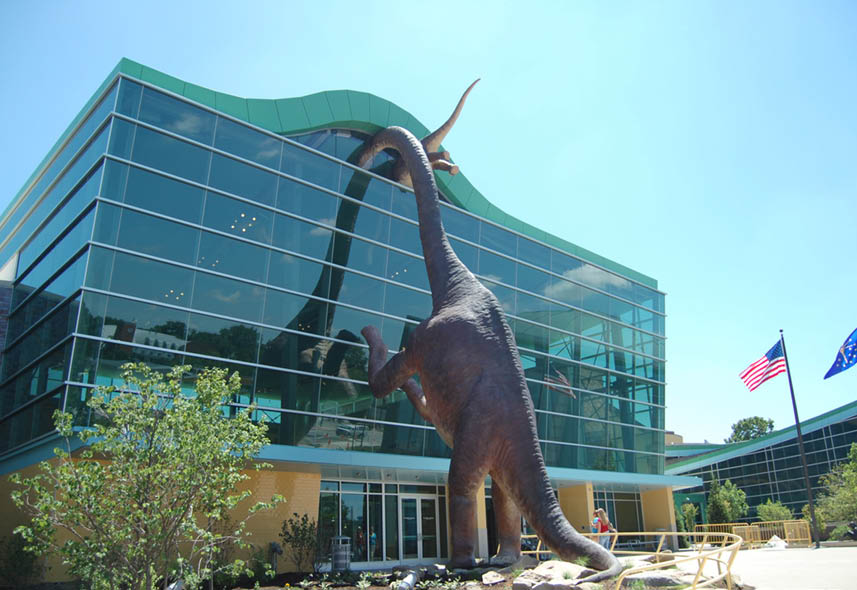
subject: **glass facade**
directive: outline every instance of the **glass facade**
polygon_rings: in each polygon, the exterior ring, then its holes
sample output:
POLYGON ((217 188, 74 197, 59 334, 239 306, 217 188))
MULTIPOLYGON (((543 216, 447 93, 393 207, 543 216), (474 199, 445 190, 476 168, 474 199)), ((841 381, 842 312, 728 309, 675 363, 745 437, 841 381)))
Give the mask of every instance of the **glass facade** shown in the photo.
MULTIPOLYGON (((750 511, 744 520, 757 520, 756 507, 770 499, 786 505, 797 515, 801 516, 803 508, 808 501, 797 439, 795 435, 787 440, 722 460, 713 459, 706 465, 685 470, 680 465, 670 468, 671 472, 701 477, 704 482, 703 487, 687 489, 681 493, 708 492, 712 481, 716 479, 721 484, 728 479, 745 492, 750 511)), ((822 488, 819 484, 819 478, 830 471, 837 464, 846 459, 851 445, 857 442, 857 407, 852 416, 843 420, 808 432, 802 427, 803 439, 811 487, 815 499, 822 488)))
MULTIPOLYGON (((371 173, 347 163, 367 136, 336 128, 285 139, 122 76, 95 106, 21 202, 3 221, 2 261, 19 253, 0 386, 0 454, 52 431, 50 415, 58 407, 74 412, 81 426, 90 422, 83 402, 95 386, 117 383, 121 363, 140 360, 160 368, 179 363, 223 367, 240 372, 243 386, 233 405, 255 404, 270 423, 274 444, 428 457, 449 457, 449 450, 401 392, 375 401, 366 384, 367 348, 359 333, 368 323, 378 327, 390 348, 399 349, 419 322, 430 314, 431 300, 421 254, 414 193, 381 177, 387 163, 380 157, 371 173)), ((653 474, 664 473, 664 296, 654 289, 443 202, 441 215, 457 254, 503 304, 516 338, 536 410, 542 449, 548 466, 653 474), (560 372, 571 388, 550 385, 545 379, 560 372)), ((372 515, 371 493, 363 514, 372 515)))

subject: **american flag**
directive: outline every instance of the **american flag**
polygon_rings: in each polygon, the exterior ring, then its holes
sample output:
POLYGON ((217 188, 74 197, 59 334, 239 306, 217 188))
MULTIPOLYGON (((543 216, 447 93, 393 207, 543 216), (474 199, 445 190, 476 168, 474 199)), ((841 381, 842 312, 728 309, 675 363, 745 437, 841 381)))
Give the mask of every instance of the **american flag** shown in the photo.
POLYGON ((786 363, 781 341, 778 341, 764 356, 750 364, 739 376, 750 391, 755 390, 761 384, 775 376, 786 371, 786 363))

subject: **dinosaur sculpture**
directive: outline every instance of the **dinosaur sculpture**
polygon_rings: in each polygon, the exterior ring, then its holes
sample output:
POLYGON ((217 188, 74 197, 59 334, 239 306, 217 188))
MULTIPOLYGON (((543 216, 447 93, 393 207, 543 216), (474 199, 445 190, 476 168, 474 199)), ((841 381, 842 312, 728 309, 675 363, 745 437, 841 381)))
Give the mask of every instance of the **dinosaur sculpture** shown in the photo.
MULTIPOLYGON (((423 143, 402 127, 390 127, 379 132, 368 142, 358 164, 365 167, 380 150, 395 148, 414 188, 418 211, 420 238, 432 296, 432 314, 415 329, 406 348, 387 360, 388 349, 374 325, 361 330, 369 346, 369 386, 376 398, 382 398, 401 388, 424 418, 435 426, 442 439, 453 449, 449 473, 450 515, 452 546, 450 567, 474 567, 476 493, 490 474, 500 548, 491 563, 508 564, 520 558, 520 519, 522 513, 544 542, 562 559, 587 558, 589 566, 602 571, 585 579, 593 582, 619 574, 621 565, 609 551, 579 534, 566 520, 551 488, 539 444, 533 405, 511 329, 495 296, 464 266, 451 247, 441 221, 439 198, 432 168, 446 169, 446 158, 428 158, 423 143), (417 373, 421 383, 412 378, 417 373)), ((451 120, 458 115, 464 96, 451 120)))

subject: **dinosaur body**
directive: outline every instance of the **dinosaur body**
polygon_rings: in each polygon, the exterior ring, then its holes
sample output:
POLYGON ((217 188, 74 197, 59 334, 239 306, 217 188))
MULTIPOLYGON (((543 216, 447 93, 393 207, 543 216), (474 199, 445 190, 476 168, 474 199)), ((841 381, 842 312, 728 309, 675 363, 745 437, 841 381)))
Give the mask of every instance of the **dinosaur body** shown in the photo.
POLYGON ((440 167, 426 155, 422 143, 404 128, 392 127, 380 132, 368 142, 359 164, 365 166, 378 151, 394 147, 413 184, 418 209, 420 237, 432 295, 432 314, 416 328, 407 346, 386 362, 388 350, 376 328, 368 325, 362 332, 370 348, 369 385, 375 397, 381 398, 401 387, 423 417, 434 425, 444 441, 453 449, 448 477, 452 544, 450 567, 474 567, 476 496, 488 474, 493 478, 492 492, 500 547, 492 563, 510 564, 520 558, 520 518, 522 513, 541 538, 563 560, 587 557, 589 566, 602 571, 586 580, 595 581, 618 574, 621 566, 608 550, 578 534, 565 518, 551 488, 538 441, 534 409, 513 335, 495 296, 481 284, 456 256, 443 229, 433 169, 440 167), (420 384, 411 377, 420 375, 420 384))

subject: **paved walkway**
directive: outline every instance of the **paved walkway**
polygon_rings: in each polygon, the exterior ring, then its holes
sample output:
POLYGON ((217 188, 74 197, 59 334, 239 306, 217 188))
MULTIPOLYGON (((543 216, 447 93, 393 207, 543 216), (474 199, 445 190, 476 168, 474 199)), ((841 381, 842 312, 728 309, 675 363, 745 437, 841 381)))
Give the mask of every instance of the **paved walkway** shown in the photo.
POLYGON ((732 567, 732 572, 738 575, 743 582, 759 590, 857 590, 857 547, 823 547, 819 549, 795 548, 781 550, 765 549, 742 550, 738 554, 732 567))

